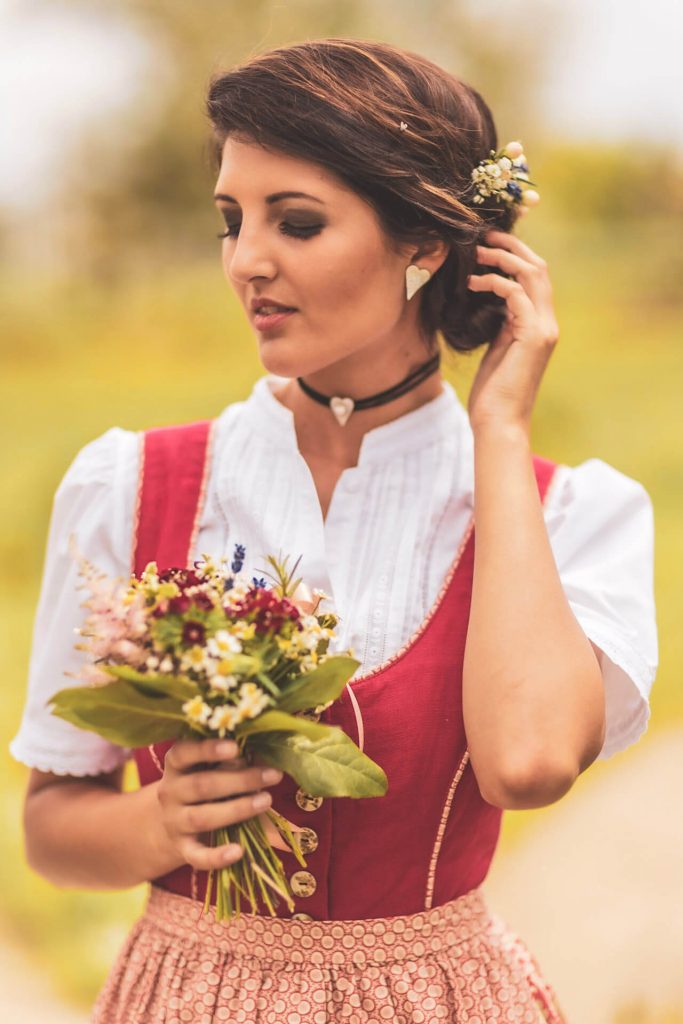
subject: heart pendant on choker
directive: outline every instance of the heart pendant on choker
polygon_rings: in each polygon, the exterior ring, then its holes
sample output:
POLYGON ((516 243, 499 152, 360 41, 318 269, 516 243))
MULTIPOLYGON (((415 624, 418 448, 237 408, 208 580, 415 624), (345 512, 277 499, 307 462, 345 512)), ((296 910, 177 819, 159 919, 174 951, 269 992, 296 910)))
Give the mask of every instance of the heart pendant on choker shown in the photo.
POLYGON ((424 363, 416 368, 402 380, 390 387, 373 395, 358 399, 339 396, 327 396, 313 388, 300 377, 296 378, 303 392, 317 402, 328 407, 341 427, 345 426, 354 411, 359 411, 383 405, 396 399, 414 388, 437 370, 440 364, 440 354, 438 350, 424 363))
POLYGON ((347 422, 353 412, 355 404, 353 398, 333 396, 330 400, 329 404, 332 412, 340 425, 344 426, 347 422))

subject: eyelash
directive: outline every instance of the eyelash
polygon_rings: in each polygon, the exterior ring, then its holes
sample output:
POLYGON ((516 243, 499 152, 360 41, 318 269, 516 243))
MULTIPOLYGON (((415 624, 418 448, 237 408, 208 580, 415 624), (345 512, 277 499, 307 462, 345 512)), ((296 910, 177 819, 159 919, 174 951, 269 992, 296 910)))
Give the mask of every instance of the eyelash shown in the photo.
MULTIPOLYGON (((319 233, 322 229, 322 225, 314 225, 297 227, 284 221, 281 225, 282 234, 301 239, 308 239, 319 233)), ((229 237, 235 237, 232 232, 236 226, 228 226, 226 231, 216 235, 217 238, 221 239, 229 237)))

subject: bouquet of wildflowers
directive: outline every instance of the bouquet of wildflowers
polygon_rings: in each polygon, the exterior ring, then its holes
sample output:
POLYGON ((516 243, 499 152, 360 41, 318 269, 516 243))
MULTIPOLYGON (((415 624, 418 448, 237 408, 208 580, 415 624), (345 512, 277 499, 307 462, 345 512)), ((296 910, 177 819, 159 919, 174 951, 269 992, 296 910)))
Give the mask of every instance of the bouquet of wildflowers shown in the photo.
MULTIPOLYGON (((89 598, 82 605, 90 611, 79 633, 84 639, 76 646, 93 656, 77 675, 84 685, 61 690, 50 699, 53 714, 127 748, 134 748, 180 738, 228 737, 235 740, 248 765, 256 758, 292 776, 306 793, 317 796, 371 797, 386 793, 387 776, 339 727, 322 724, 306 716, 328 708, 340 695, 359 663, 348 653, 332 655, 327 652, 338 619, 333 613, 316 613, 324 592, 311 593, 301 579, 294 580, 285 561, 268 556, 274 586, 240 572, 245 549, 238 544, 230 570, 205 555, 190 569, 172 568, 160 573, 154 561, 128 580, 109 578, 74 550, 89 598)), ((239 843, 245 851, 241 860, 209 874, 205 905, 208 912, 215 880, 217 919, 239 916, 242 896, 257 911, 256 894, 260 895, 272 916, 281 896, 293 911, 292 894, 282 866, 258 817, 213 831, 212 844, 239 843)), ((303 867, 307 865, 289 822, 270 807, 267 816, 303 867)))

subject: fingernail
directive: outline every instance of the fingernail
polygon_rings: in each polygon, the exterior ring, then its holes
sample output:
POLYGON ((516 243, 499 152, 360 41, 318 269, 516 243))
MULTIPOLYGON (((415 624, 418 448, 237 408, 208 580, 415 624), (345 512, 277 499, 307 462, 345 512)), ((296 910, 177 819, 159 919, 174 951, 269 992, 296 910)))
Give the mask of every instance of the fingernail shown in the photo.
POLYGON ((217 755, 220 757, 233 757, 237 752, 237 745, 232 741, 223 741, 218 744, 216 748, 217 755))
POLYGON ((268 768, 263 771, 262 776, 264 783, 268 784, 277 783, 282 779, 283 775, 282 771, 272 768, 268 768))
POLYGON ((270 805, 272 799, 270 793, 263 792, 258 794, 253 798, 252 805, 254 809, 259 810, 264 809, 270 805))

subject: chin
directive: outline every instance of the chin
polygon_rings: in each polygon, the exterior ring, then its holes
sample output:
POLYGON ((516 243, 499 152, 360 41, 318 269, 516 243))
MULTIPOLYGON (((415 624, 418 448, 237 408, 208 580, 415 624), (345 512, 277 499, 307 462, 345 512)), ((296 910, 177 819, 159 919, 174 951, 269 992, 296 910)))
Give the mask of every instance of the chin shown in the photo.
POLYGON ((313 374, 324 368, 329 364, 320 365, 317 361, 305 358, 288 348, 285 339, 259 339, 259 358, 264 368, 267 372, 280 377, 292 379, 313 374))
POLYGON ((289 378, 293 378, 300 375, 300 371, 293 359, 280 349, 277 350, 278 341, 268 341, 266 342, 259 342, 259 358, 265 370, 269 373, 280 377, 289 378))

